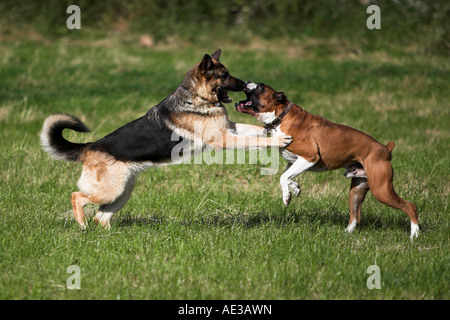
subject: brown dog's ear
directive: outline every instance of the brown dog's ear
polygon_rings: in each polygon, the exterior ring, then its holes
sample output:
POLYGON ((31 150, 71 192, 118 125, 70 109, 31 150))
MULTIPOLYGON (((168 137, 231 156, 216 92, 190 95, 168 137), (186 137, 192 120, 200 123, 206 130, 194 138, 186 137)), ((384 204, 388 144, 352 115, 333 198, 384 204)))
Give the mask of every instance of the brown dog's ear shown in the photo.
POLYGON ((287 100, 287 98, 285 94, 283 93, 285 92, 277 92, 273 94, 274 99, 278 102, 283 103, 281 102, 286 102, 287 100))
POLYGON ((207 54, 205 54, 201 62, 200 61, 199 69, 204 72, 208 71, 213 69, 214 65, 212 60, 210 56, 207 54))
POLYGON ((215 60, 219 61, 221 53, 221 49, 220 48, 216 50, 211 56, 211 58, 215 59, 215 60))

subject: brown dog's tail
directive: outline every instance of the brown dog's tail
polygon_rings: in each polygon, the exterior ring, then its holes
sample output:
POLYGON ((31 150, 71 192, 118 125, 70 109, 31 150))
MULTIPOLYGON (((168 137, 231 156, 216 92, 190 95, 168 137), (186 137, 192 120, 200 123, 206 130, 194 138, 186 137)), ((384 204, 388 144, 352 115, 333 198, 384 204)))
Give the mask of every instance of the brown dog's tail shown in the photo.
POLYGON ((394 149, 395 145, 396 144, 392 141, 391 141, 387 143, 386 147, 388 150, 390 154, 389 159, 390 162, 392 159, 392 150, 394 149))

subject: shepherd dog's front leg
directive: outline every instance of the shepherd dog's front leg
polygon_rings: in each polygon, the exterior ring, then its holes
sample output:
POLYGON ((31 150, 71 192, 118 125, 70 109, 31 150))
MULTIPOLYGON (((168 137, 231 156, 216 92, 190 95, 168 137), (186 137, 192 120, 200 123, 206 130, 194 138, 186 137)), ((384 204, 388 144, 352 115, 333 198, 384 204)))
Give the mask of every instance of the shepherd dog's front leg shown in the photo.
POLYGON ((210 144, 216 149, 239 149, 256 148, 260 147, 264 148, 273 147, 285 147, 292 142, 292 137, 284 135, 280 136, 272 137, 246 136, 233 134, 232 132, 227 130, 225 134, 221 139, 213 140, 210 144))
POLYGON ((232 133, 237 135, 254 136, 265 136, 267 135, 265 130, 263 127, 255 125, 236 123, 230 123, 230 129, 232 133))

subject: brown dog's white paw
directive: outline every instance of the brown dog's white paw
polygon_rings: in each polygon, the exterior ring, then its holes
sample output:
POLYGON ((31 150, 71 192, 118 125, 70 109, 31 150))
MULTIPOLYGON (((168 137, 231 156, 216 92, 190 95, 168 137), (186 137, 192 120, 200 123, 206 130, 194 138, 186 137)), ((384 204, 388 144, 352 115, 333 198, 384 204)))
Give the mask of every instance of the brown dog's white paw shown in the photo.
POLYGON ((419 224, 412 223, 411 221, 411 230, 410 239, 413 240, 413 239, 418 237, 420 233, 420 229, 418 225, 419 224))
POLYGON ((300 195, 301 191, 300 187, 298 183, 294 181, 290 181, 289 184, 289 188, 293 194, 297 197, 300 195))
POLYGON ((284 192, 283 195, 283 203, 286 205, 284 206, 288 206, 291 200, 291 194, 288 190, 287 192, 284 192))
POLYGON ((348 233, 352 233, 355 228, 357 224, 357 221, 356 220, 352 220, 347 227, 346 230, 348 233))

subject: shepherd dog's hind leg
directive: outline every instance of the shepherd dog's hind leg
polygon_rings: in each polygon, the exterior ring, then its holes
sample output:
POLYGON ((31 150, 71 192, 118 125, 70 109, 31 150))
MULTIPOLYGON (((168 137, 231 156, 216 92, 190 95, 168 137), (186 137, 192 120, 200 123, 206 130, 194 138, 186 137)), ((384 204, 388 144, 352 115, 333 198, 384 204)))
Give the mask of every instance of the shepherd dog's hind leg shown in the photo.
POLYGON ((122 208, 124 204, 128 201, 134 186, 135 173, 132 166, 128 163, 118 161, 105 154, 93 152, 85 156, 85 161, 80 179, 78 181, 79 193, 74 193, 73 198, 75 216, 78 222, 85 221, 84 213, 80 209, 80 202, 85 201, 81 204, 91 203, 100 205, 99 211, 94 218, 95 223, 101 223, 105 228, 110 228, 110 220, 113 214, 122 208), (80 194, 84 195, 79 201, 75 201, 80 194))
POLYGON ((91 203, 89 197, 80 192, 73 192, 71 196, 71 200, 73 208, 73 212, 76 220, 80 226, 82 230, 85 230, 87 226, 87 222, 83 208, 86 204, 91 203))
POLYGON ((124 191, 114 202, 101 205, 96 215, 93 219, 96 224, 100 224, 104 228, 108 230, 111 228, 110 221, 113 215, 117 212, 124 206, 131 196, 132 192, 134 188, 134 181, 130 181, 124 191))

